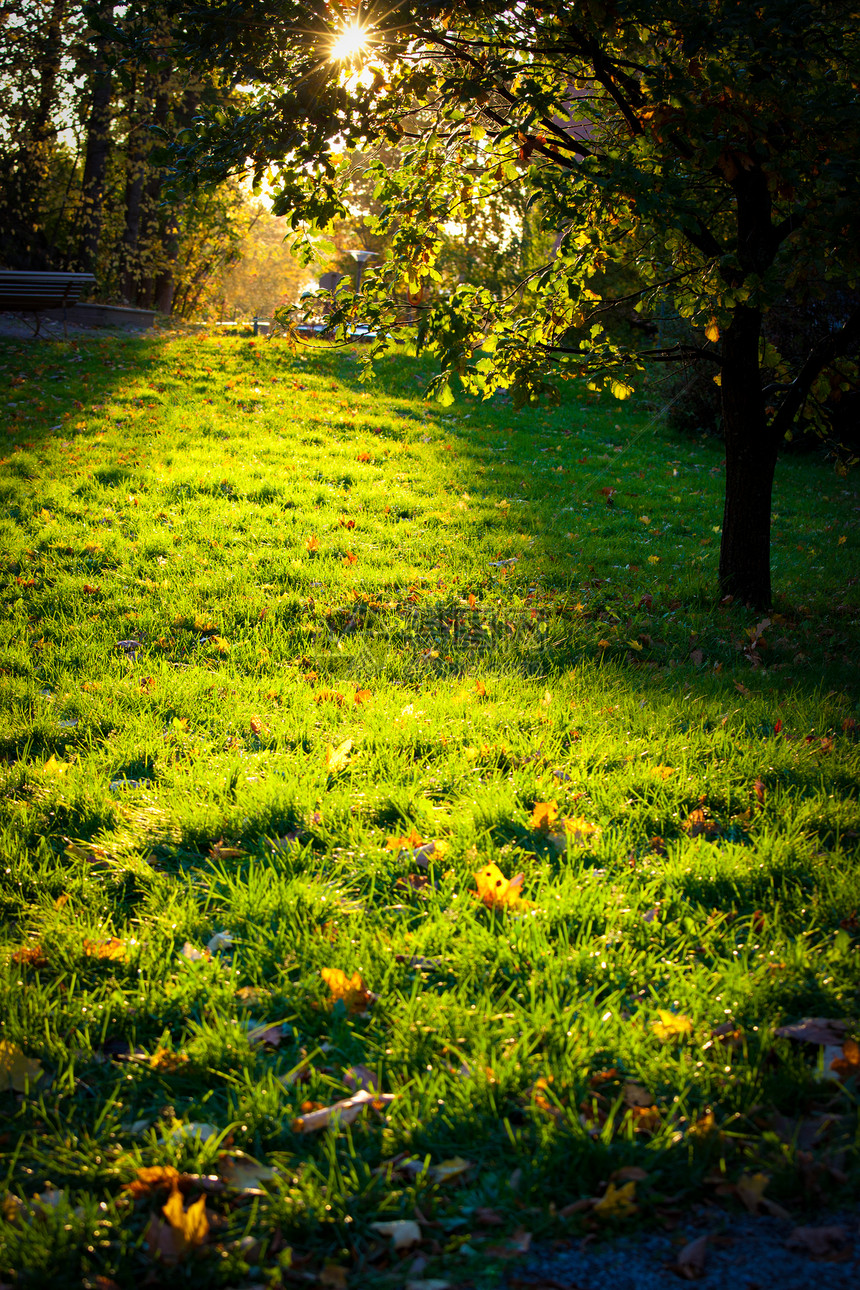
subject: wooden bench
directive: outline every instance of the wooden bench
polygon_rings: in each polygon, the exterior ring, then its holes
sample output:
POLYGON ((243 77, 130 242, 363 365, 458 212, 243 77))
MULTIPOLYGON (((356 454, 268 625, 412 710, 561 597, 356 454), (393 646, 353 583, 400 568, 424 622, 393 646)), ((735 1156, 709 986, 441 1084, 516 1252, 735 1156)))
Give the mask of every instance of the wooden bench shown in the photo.
POLYGON ((0 312, 33 313, 36 318, 35 331, 38 335, 41 312, 50 309, 66 309, 76 303, 84 290, 95 284, 94 276, 87 273, 0 270, 0 312))

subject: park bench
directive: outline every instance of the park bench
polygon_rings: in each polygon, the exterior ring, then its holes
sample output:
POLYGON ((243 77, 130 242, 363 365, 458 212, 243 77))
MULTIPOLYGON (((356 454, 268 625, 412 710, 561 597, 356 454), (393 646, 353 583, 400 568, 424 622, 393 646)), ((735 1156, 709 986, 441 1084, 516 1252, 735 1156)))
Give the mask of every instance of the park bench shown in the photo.
POLYGON ((0 312, 31 313, 36 317, 35 331, 38 335, 42 312, 50 309, 63 309, 65 318, 65 310, 75 304, 84 290, 95 283, 94 275, 85 273, 0 270, 0 312))

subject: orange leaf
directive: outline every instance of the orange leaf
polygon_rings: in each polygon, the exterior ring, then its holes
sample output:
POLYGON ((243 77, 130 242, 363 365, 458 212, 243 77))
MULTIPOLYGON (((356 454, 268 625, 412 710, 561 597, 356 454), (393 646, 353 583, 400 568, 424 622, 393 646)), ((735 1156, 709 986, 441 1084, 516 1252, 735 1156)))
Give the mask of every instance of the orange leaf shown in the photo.
POLYGON ((413 826, 409 833, 400 837, 391 837, 387 839, 386 845, 386 849, 392 851, 413 850, 423 845, 423 838, 413 826))
POLYGON ((85 940, 83 948, 85 953, 89 956, 101 959, 117 960, 125 958, 126 946, 122 940, 116 937, 111 937, 103 941, 97 941, 85 940))
POLYGON ((479 680, 476 683, 476 690, 478 697, 482 698, 486 696, 487 692, 484 683, 479 680))
POLYGON ((343 559, 343 563, 347 565, 351 565, 357 562, 357 556, 350 551, 347 552, 343 559))
POLYGON ((854 1039, 847 1039, 843 1045, 841 1058, 837 1058, 831 1062, 830 1069, 836 1073, 843 1081, 851 1077, 860 1077, 860 1046, 854 1039))
POLYGON ((123 1186, 122 1190, 137 1198, 150 1195, 153 1191, 165 1186, 175 1189, 179 1179, 179 1171, 173 1166, 160 1166, 142 1167, 138 1168, 135 1179, 123 1186))
POLYGON ((359 705, 368 702, 372 697, 372 692, 368 689, 357 689, 354 696, 354 704, 359 705))
POLYGON ((313 535, 306 540, 305 545, 306 549, 310 552, 314 552, 318 550, 320 546, 319 538, 313 535))
POLYGON ((358 972, 354 972, 351 979, 339 968, 323 968, 320 973, 330 990, 333 1004, 339 1000, 343 1002, 350 1013, 362 1013, 373 1002, 375 997, 367 988, 358 972))
POLYGON ((529 826, 533 829, 544 831, 548 831, 551 824, 557 819, 558 813, 557 801, 541 802, 536 803, 529 821, 529 826))

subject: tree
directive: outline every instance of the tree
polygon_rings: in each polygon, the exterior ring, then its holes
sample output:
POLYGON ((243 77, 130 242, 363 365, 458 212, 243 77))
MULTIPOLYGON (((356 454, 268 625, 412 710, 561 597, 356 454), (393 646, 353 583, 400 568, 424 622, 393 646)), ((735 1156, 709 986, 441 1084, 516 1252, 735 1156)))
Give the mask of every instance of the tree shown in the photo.
POLYGON ((468 219, 506 184, 524 180, 539 227, 556 232, 555 253, 529 274, 529 309, 520 308, 521 295, 465 285, 429 310, 420 333, 442 359, 436 393, 445 394, 453 377, 486 395, 503 385, 530 402, 573 375, 626 397, 643 365, 693 356, 711 364, 720 389, 726 450, 726 488, 719 575, 721 590, 758 607, 770 603, 770 497, 778 451, 795 424, 827 390, 841 390, 856 374, 860 312, 849 290, 843 312, 812 336, 800 356, 783 353, 768 335, 768 317, 777 304, 804 305, 834 281, 857 288, 860 203, 860 25, 853 0, 569 0, 565 5, 526 1, 501 7, 476 0, 374 4, 220 0, 201 6, 185 1, 174 8, 186 54, 259 89, 251 107, 202 120, 177 146, 178 165, 206 180, 251 158, 258 174, 274 164, 280 172, 280 208, 312 233, 345 209, 338 152, 382 140, 399 143, 404 162, 396 172, 377 172, 378 231, 391 237, 392 254, 350 308, 383 325, 396 318, 396 287, 432 279, 446 221, 468 219), (666 301, 696 329, 694 343, 623 345, 604 324, 614 299, 604 293, 614 267, 634 271, 639 283, 627 301, 646 311, 666 301))

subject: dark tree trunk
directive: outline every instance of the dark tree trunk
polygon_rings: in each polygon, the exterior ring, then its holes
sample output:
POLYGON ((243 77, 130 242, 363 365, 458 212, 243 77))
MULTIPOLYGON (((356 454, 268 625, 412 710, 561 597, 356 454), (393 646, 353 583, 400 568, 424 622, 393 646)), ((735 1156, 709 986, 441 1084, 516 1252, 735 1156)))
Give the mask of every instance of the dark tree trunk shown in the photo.
POLYGON ((723 336, 721 391, 726 453, 725 500, 719 570, 720 591, 756 608, 766 609, 771 603, 770 544, 772 490, 778 445, 766 417, 759 367, 760 312, 740 305, 723 336))
MULTIPOLYGON (((101 33, 95 41, 91 83, 90 111, 87 126, 87 143, 82 186, 82 230, 79 251, 79 263, 83 271, 92 272, 96 261, 102 225, 104 189, 110 145, 110 125, 113 88, 111 70, 107 62, 108 38, 101 33)), ((109 0, 97 7, 98 17, 108 20, 112 18, 114 10, 113 0, 109 0)))

